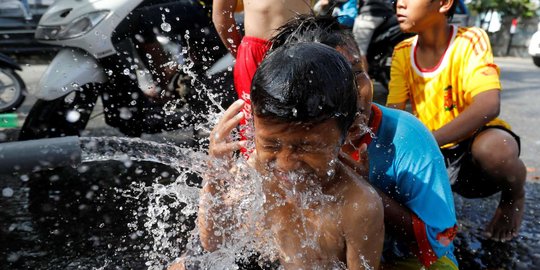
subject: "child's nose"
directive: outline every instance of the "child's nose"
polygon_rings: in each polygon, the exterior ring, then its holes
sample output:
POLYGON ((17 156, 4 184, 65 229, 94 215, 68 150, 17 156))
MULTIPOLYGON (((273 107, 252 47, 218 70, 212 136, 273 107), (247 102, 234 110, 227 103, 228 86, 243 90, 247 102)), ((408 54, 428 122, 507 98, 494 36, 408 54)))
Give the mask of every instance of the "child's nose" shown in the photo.
POLYGON ((394 9, 395 11, 400 8, 404 8, 405 6, 404 0, 394 0, 393 6, 394 4, 394 9))
POLYGON ((299 164, 298 157, 294 150, 290 148, 286 148, 278 152, 276 159, 276 165, 278 170, 285 172, 295 170, 299 168, 299 164))

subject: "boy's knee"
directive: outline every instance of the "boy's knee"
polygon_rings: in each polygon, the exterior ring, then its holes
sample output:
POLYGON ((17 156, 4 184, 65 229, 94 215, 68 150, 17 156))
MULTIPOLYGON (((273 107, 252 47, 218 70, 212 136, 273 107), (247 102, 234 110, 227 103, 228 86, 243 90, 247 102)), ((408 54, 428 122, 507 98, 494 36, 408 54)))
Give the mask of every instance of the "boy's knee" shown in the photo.
POLYGON ((506 168, 509 166, 513 166, 519 159, 519 146, 515 138, 511 134, 504 130, 492 128, 480 133, 475 139, 472 145, 471 150, 474 159, 487 171, 494 170, 498 170, 506 168))

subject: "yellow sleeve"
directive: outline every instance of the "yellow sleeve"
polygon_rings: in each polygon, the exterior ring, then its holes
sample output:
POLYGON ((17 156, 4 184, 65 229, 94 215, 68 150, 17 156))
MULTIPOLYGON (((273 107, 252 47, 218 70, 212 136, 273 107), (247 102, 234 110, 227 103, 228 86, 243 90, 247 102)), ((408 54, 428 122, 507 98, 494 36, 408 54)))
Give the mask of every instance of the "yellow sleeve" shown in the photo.
POLYGON ((465 92, 471 98, 482 92, 495 89, 501 89, 500 78, 499 79, 500 72, 499 67, 494 63, 492 50, 488 36, 484 30, 476 27, 471 27, 464 34, 470 41, 468 46, 464 46, 468 50, 461 55, 469 55, 468 59, 464 59, 466 62, 465 74, 465 79, 463 82, 465 92))
POLYGON ((407 82, 406 74, 406 70, 410 68, 410 61, 406 52, 410 49, 410 42, 408 45, 405 41, 400 43, 395 47, 392 58, 390 75, 390 79, 388 88, 389 92, 387 99, 387 104, 393 104, 406 102, 409 98, 409 92, 410 90, 409 85, 407 82))

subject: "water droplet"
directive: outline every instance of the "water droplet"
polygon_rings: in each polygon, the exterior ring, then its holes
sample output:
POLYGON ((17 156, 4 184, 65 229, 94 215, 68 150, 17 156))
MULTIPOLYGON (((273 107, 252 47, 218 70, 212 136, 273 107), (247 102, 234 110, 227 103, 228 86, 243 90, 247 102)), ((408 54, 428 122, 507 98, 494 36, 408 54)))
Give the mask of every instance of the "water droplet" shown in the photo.
POLYGON ((296 108, 293 108, 292 111, 294 117, 296 117, 298 112, 296 108))
POLYGON ((124 68, 123 74, 125 75, 129 75, 130 71, 127 67, 125 70, 124 68))
POLYGON ((163 22, 161 25, 161 29, 166 32, 172 31, 171 30, 171 25, 169 23, 163 22))
POLYGON ((127 120, 131 119, 133 115, 129 109, 125 107, 121 107, 123 108, 120 108, 120 115, 119 115, 121 119, 127 120))
POLYGON ((2 195, 5 197, 12 197, 14 193, 13 189, 12 189, 8 187, 4 188, 2 191, 2 195))
POLYGON ((327 171, 327 175, 330 177, 331 177, 335 174, 335 170, 333 169, 331 169, 327 171))
POLYGON ((66 120, 71 123, 75 123, 75 122, 79 121, 81 115, 78 111, 74 110, 70 110, 67 114, 66 116, 66 120))
POLYGON ((77 170, 78 172, 83 173, 87 172, 89 170, 89 166, 85 165, 82 165, 78 167, 77 170))
POLYGON ((368 236, 366 235, 364 235, 363 239, 367 241, 368 240, 368 236))
POLYGON ((20 177, 21 181, 26 182, 30 180, 29 176, 27 175, 21 175, 20 177))

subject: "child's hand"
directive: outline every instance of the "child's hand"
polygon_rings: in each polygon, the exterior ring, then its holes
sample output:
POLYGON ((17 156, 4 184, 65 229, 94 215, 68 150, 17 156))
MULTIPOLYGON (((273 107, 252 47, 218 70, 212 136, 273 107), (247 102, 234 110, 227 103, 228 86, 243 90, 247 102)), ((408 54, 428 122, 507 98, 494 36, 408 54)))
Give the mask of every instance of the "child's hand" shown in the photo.
POLYGON ((353 159, 350 155, 348 155, 341 151, 339 155, 339 159, 346 165, 353 169, 356 173, 363 177, 367 180, 369 176, 369 160, 367 150, 367 144, 363 143, 356 151, 358 151, 359 160, 357 161, 353 159))
POLYGON ((245 117, 243 112, 241 110, 245 103, 243 100, 237 100, 228 108, 210 133, 209 156, 216 158, 230 159, 234 151, 238 150, 241 148, 246 147, 246 141, 232 141, 231 136, 232 131, 240 122, 245 117))

